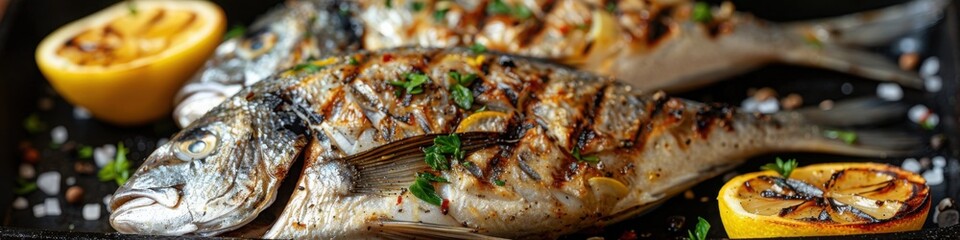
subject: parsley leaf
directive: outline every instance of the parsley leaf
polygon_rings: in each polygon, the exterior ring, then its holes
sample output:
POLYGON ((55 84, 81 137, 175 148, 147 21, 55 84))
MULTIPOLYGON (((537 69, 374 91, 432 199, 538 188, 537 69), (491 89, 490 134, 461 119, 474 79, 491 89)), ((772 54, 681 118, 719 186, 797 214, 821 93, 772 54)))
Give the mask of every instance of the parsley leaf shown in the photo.
POLYGON ((243 36, 246 32, 246 30, 245 26, 241 25, 235 25, 225 34, 223 40, 226 40, 234 38, 243 36))
POLYGON ((606 11, 610 13, 615 13, 617 9, 617 5, 616 2, 612 1, 610 1, 606 4, 605 9, 606 11))
POLYGON ((698 217, 698 222, 695 227, 695 233, 688 230, 689 238, 689 239, 694 240, 702 240, 706 239, 707 235, 708 232, 710 228, 710 224, 706 220, 701 217, 698 217))
POLYGON ((14 190, 15 195, 25 195, 37 190, 38 188, 37 184, 34 182, 29 182, 23 179, 17 179, 17 186, 14 190))
POLYGON ((319 66, 315 65, 310 62, 306 62, 308 63, 302 63, 297 65, 292 69, 295 71, 304 71, 307 73, 314 73, 319 71, 323 69, 324 67, 319 66))
POLYGON ((392 0, 385 0, 385 5, 388 9, 391 8, 392 8, 392 0))
POLYGON ((431 204, 435 205, 440 206, 443 200, 436 192, 434 186, 430 183, 428 179, 418 176, 414 182, 409 188, 410 192, 415 196, 420 199, 431 204))
POLYGON ((503 186, 505 185, 505 181, 497 179, 496 179, 493 181, 495 185, 499 186, 503 186))
POLYGON ((472 53, 477 54, 485 53, 487 50, 487 48, 483 45, 479 43, 472 44, 469 48, 472 53))
POLYGON ((93 155, 93 147, 84 145, 82 145, 78 148, 77 153, 77 157, 80 159, 88 159, 92 157, 93 155))
POLYGON ((825 137, 832 139, 839 139, 846 143, 847 144, 854 144, 856 141, 858 137, 856 133, 851 131, 828 130, 824 132, 825 137))
POLYGON ((439 22, 443 21, 446 15, 446 13, 450 10, 448 9, 439 9, 434 11, 433 17, 435 21, 439 22))
POLYGON ((130 167, 131 163, 127 160, 126 155, 130 150, 126 149, 121 141, 117 147, 115 160, 107 163, 98 173, 98 177, 100 181, 107 181, 114 180, 119 185, 123 185, 127 181, 130 176, 130 167))
POLYGON ((708 3, 704 2, 695 2, 692 15, 694 21, 704 23, 712 21, 711 9, 708 3))
MULTIPOLYGON (((422 86, 428 79, 427 75, 421 74, 413 73, 405 74, 405 81, 390 81, 389 84, 398 87, 403 88, 407 94, 415 95, 423 92, 423 88, 422 86)), ((398 96, 402 94, 398 88, 396 93, 398 96)))
POLYGON ((422 172, 417 174, 417 178, 423 178, 431 182, 449 183, 450 182, 446 179, 442 177, 431 174, 433 173, 426 172, 422 172))
POLYGON ((588 162, 591 163, 595 163, 599 162, 599 158, 596 156, 583 156, 581 155, 579 147, 574 147, 571 154, 572 154, 574 158, 578 161, 588 162))
POLYGON ((351 65, 355 65, 353 66, 359 65, 359 61, 354 57, 350 57, 348 63, 351 65))
POLYGON ((472 108, 473 100, 474 102, 474 97, 471 91, 466 87, 460 84, 454 84, 451 89, 451 93, 455 103, 460 107, 464 109, 468 109, 472 108))
POLYGON ((424 148, 423 150, 426 155, 425 160, 428 165, 435 170, 445 170, 449 169, 449 163, 446 158, 448 155, 455 159, 462 160, 465 154, 461 148, 461 142, 459 138, 456 134, 452 134, 445 136, 437 136, 434 140, 434 145, 424 148))
POLYGON ((425 161, 432 169, 437 170, 445 170, 449 169, 449 163, 444 155, 439 151, 437 146, 431 146, 424 149, 425 155, 425 161))
POLYGON ((417 1, 415 1, 410 4, 411 11, 418 12, 423 9, 424 5, 424 3, 417 1))
POLYGON ((775 171, 785 178, 789 178, 790 175, 794 169, 798 166, 798 162, 794 159, 786 160, 788 161, 784 161, 778 157, 776 159, 776 163, 769 163, 763 166, 761 166, 761 170, 771 170, 775 171))
POLYGON ((486 8, 487 13, 490 15, 507 14, 511 13, 511 11, 510 6, 501 0, 493 0, 495 1, 489 3, 486 8))

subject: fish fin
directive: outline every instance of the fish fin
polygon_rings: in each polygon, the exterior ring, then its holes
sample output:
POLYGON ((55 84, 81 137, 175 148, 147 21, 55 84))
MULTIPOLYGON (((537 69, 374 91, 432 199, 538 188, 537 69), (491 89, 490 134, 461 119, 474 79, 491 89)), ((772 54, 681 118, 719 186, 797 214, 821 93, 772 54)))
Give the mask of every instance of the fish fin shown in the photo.
POLYGON ((886 57, 860 49, 831 44, 812 44, 806 43, 802 40, 796 40, 795 44, 804 46, 792 47, 793 50, 780 52, 780 61, 796 65, 815 67, 833 70, 880 81, 893 82, 912 88, 923 89, 923 81, 917 73, 903 70, 886 57))
POLYGON ((693 174, 688 177, 677 180, 676 184, 666 183, 663 185, 669 185, 674 187, 666 188, 661 191, 650 193, 658 199, 648 203, 642 204, 625 209, 604 217, 600 220, 602 225, 612 224, 638 216, 646 213, 655 209, 673 197, 693 187, 702 182, 734 169, 746 160, 741 160, 721 165, 713 166, 702 171, 693 174))
POLYGON ((378 235, 383 238, 390 239, 504 239, 501 238, 489 236, 478 233, 476 229, 418 222, 391 220, 385 220, 380 222, 378 235))
POLYGON ((909 106, 905 103, 897 101, 888 101, 872 97, 864 97, 855 99, 839 101, 832 108, 825 110, 815 106, 799 109, 796 112, 802 115, 808 122, 822 126, 847 127, 877 125, 902 120, 903 116, 907 113, 909 106))
POLYGON ((786 24, 789 30, 798 35, 805 36, 814 36, 821 42, 831 44, 863 46, 874 46, 887 43, 901 36, 924 29, 934 24, 943 17, 944 8, 951 2, 948 0, 916 0, 883 8, 831 18, 791 23, 786 24))
POLYGON ((907 108, 896 102, 884 102, 878 99, 857 99, 839 103, 832 110, 820 110, 808 109, 792 112, 782 112, 771 115, 783 128, 777 131, 778 139, 797 139, 793 141, 782 141, 773 143, 778 150, 795 151, 804 151, 858 156, 871 157, 879 157, 902 156, 915 154, 926 150, 923 139, 903 129, 895 129, 888 127, 865 129, 860 129, 856 127, 874 125, 895 120, 904 116, 907 108))
MULTIPOLYGON (((447 134, 427 134, 429 135, 414 136, 373 148, 369 150, 340 159, 340 161, 353 165, 355 169, 352 193, 363 193, 384 194, 397 193, 414 181, 417 173, 430 167, 424 160, 425 152, 421 149, 433 145, 435 138, 447 134)), ((461 150, 468 154, 473 151, 496 144, 512 142, 502 138, 499 133, 485 132, 469 132, 456 134, 461 142, 461 150)))
POLYGON ((888 42, 896 38, 927 27, 937 22, 943 16, 943 10, 950 1, 944 0, 918 0, 877 10, 862 12, 834 18, 787 24, 786 27, 793 44, 798 46, 790 47, 791 51, 778 52, 780 60, 787 63, 829 69, 876 80, 894 82, 913 88, 923 89, 923 82, 918 74, 900 69, 898 65, 883 56, 856 48, 859 47, 872 46, 888 42))

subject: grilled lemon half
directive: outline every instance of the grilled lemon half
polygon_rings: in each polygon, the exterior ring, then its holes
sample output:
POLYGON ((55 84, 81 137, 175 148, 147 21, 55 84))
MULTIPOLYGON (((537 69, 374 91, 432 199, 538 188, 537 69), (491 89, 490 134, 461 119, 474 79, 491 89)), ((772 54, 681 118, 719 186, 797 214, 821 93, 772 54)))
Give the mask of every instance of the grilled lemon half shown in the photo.
POLYGON ((36 61, 41 71, 55 89, 70 103, 87 108, 96 118, 119 125, 134 125, 146 123, 167 115, 172 107, 173 97, 177 90, 199 68, 220 42, 225 26, 225 18, 221 9, 216 5, 206 1, 185 1, 158 0, 154 1, 124 1, 57 29, 40 43, 36 51, 36 61))
POLYGON ((923 226, 930 206, 929 189, 921 176, 889 165, 870 163, 829 163, 797 168, 789 178, 783 178, 773 171, 765 171, 746 174, 733 178, 722 187, 718 197, 721 219, 730 238, 755 238, 839 235, 893 232, 917 230, 923 226))

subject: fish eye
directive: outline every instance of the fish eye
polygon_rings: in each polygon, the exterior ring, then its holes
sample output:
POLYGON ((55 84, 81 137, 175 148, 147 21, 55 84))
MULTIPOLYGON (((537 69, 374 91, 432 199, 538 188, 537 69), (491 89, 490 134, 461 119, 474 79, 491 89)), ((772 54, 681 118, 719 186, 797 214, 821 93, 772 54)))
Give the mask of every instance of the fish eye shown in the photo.
POLYGON ((175 154, 177 158, 183 161, 189 161, 201 159, 211 155, 215 150, 218 143, 218 139, 213 133, 203 131, 191 135, 183 140, 176 143, 175 150, 175 154))
POLYGON ((247 59, 253 59, 260 56, 264 54, 273 48, 277 40, 277 36, 272 32, 264 31, 245 38, 241 44, 239 50, 239 54, 243 57, 247 59))

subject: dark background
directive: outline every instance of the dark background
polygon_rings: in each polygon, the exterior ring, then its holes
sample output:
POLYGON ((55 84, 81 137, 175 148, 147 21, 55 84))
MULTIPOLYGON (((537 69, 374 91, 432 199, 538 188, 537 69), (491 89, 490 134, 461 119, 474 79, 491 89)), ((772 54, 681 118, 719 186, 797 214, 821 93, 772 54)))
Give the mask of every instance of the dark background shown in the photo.
MULTIPOLYGON (((64 24, 83 17, 117 2, 100 0, 12 0, 0 24, 0 213, 1 225, 20 228, 37 228, 84 231, 112 231, 106 223, 106 213, 104 209, 101 221, 83 221, 79 215, 80 206, 66 206, 61 217, 34 218, 30 209, 11 211, 12 189, 20 159, 18 143, 23 140, 31 141, 41 152, 42 159, 37 169, 38 173, 57 170, 66 173, 72 172, 75 157, 71 153, 45 147, 50 140, 48 130, 32 136, 22 126, 23 118, 36 112, 49 128, 60 125, 68 127, 71 141, 94 146, 122 141, 133 149, 129 157, 137 165, 155 148, 156 139, 171 135, 176 129, 169 119, 150 125, 133 128, 119 128, 93 120, 73 120, 71 106, 55 95, 37 69, 33 55, 36 46, 42 38, 64 24), (38 111, 37 102, 44 98, 53 99, 55 103, 51 111, 38 111)), ((746 96, 746 88, 772 87, 782 94, 802 93, 806 105, 815 105, 822 100, 850 98, 857 95, 874 95, 877 82, 828 71, 790 66, 772 65, 715 85, 680 95, 694 100, 727 102, 737 106, 746 96), (846 82, 855 85, 853 96, 841 94, 840 85, 846 82)), ((723 181, 719 176, 693 188, 696 198, 689 200, 679 196, 653 212, 606 228, 589 229, 571 238, 579 238, 601 235, 611 239, 628 230, 634 230, 639 235, 661 238, 686 236, 686 230, 692 228, 697 216, 702 216, 712 223, 710 237, 725 237, 717 210, 715 197, 723 181), (670 219, 686 219, 677 231, 670 231, 670 219), (700 197, 708 197, 707 202, 701 202, 700 197)), ((956 19, 915 35, 923 39, 922 59, 935 54, 941 58, 940 76, 945 80, 943 90, 935 94, 906 88, 904 101, 913 104, 922 103, 938 111, 941 117, 941 127, 935 132, 945 132, 953 139, 956 135, 955 122, 957 81, 955 71, 957 51, 956 19)), ((901 1, 887 0, 733 0, 739 11, 747 11, 767 20, 783 21, 827 17, 886 6, 901 1)), ((224 9, 230 26, 248 24, 255 18, 281 1, 223 1, 214 1, 224 9)), ((831 161, 879 161, 899 165, 903 158, 879 159, 864 159, 806 154, 778 154, 759 156, 735 171, 742 173, 753 171, 775 157, 798 158, 803 165, 831 161)), ((88 192, 83 201, 99 203, 104 194, 114 192, 115 184, 98 182, 95 176, 77 176, 78 185, 85 186, 88 192)), ((945 183, 932 187, 934 204, 944 197, 957 197, 960 180, 956 173, 948 173, 945 183)), ((949 148, 938 151, 926 148, 920 157, 946 154, 950 158, 958 156, 956 142, 950 141, 949 148)), ((920 130, 915 124, 899 123, 891 126, 905 129, 926 137, 934 133, 920 130)), ((41 192, 28 196, 31 207, 46 198, 41 192)), ((880 46, 872 49, 890 55, 891 46, 880 46)), ((13 230, 0 228, 0 237, 13 230)), ((927 235, 893 235, 904 237, 923 237, 927 235)), ((958 234, 957 227, 946 234, 958 234)), ((928 221, 926 228, 937 227, 928 221)), ((67 188, 63 184, 61 193, 67 188)))

